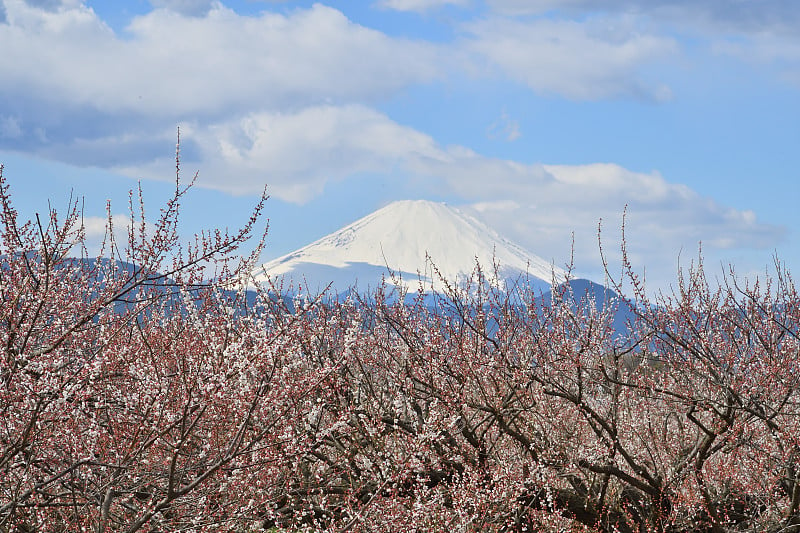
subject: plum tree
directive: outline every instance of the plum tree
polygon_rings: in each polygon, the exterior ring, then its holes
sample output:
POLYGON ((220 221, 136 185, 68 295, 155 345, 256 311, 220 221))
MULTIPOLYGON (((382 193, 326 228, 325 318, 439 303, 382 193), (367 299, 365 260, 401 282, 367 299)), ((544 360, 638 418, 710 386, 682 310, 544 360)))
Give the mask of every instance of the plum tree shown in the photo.
POLYGON ((0 344, 0 531, 551 531, 646 532, 800 531, 800 300, 788 270, 777 261, 773 277, 742 281, 732 271, 718 285, 708 282, 701 262, 679 278, 676 290, 650 298, 623 252, 623 275, 612 282, 633 316, 622 335, 615 324, 615 309, 572 293, 569 283, 554 287, 554 297, 544 300, 529 291, 511 295, 477 275, 468 286, 443 283, 445 290, 434 297, 420 294, 412 304, 383 287, 367 297, 325 298, 287 303, 277 287, 255 287, 255 300, 244 290, 261 245, 242 259, 236 254, 255 229, 263 200, 241 232, 201 234, 191 246, 182 246, 177 231, 179 206, 188 188, 179 186, 152 226, 146 224, 142 202, 131 201, 131 228, 109 228, 103 256, 88 259, 78 209, 20 223, 0 168, 0 344))

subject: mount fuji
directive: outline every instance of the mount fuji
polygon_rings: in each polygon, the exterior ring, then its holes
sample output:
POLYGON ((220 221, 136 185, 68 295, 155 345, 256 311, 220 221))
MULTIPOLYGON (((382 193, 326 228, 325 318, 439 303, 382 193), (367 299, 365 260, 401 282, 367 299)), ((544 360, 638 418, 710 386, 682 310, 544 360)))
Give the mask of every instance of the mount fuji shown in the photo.
POLYGON ((354 290, 359 292, 377 288, 384 280, 391 286, 399 286, 413 292, 422 287, 423 291, 442 290, 444 282, 462 283, 473 275, 478 264, 486 280, 505 290, 520 285, 538 292, 549 292, 553 282, 559 283, 565 279, 566 272, 505 238, 468 213, 442 203, 419 200, 394 202, 341 229, 291 253, 266 263, 254 273, 257 282, 287 283, 315 295, 329 287, 329 294, 339 295, 354 290))

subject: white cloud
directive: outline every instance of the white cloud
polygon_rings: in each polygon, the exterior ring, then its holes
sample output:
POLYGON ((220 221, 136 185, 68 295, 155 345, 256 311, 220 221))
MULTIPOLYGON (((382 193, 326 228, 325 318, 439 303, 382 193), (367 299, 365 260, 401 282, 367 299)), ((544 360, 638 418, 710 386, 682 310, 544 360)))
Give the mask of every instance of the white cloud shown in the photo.
POLYGON ((800 20, 800 3, 783 0, 734 1, 728 0, 488 0, 488 5, 496 12, 508 15, 527 15, 553 11, 569 13, 625 12, 635 14, 648 15, 654 18, 696 26, 714 27, 721 30, 752 31, 761 31, 767 28, 791 31, 800 20))
MULTIPOLYGON (((236 194, 253 194, 261 192, 265 184, 269 185, 270 193, 285 200, 302 203, 319 194, 327 181, 341 179, 362 172, 384 172, 413 160, 442 156, 433 139, 424 134, 394 122, 384 115, 364 106, 352 104, 343 106, 324 105, 305 108, 294 113, 270 112, 251 113, 240 119, 225 121, 206 126, 195 124, 182 128, 182 138, 194 148, 184 158, 184 168, 201 168, 200 185, 236 194)), ((166 157, 151 165, 147 177, 158 178, 170 160, 166 157)), ((142 168, 138 166, 125 172, 133 173, 142 168)))
POLYGON ((26 0, 27 4, 31 6, 39 8, 50 11, 54 11, 58 9, 62 4, 62 0, 26 0))
MULTIPOLYGON (((160 156, 171 143, 176 123, 193 123, 197 132, 228 134, 229 125, 276 114, 278 110, 291 114, 325 105, 365 104, 397 93, 406 87, 441 79, 470 65, 483 73, 486 63, 539 91, 589 99, 627 95, 660 99, 669 91, 638 80, 640 66, 671 49, 671 41, 638 35, 628 27, 616 32, 595 25, 541 20, 526 23, 497 19, 476 22, 467 27, 470 37, 446 45, 400 39, 354 23, 339 11, 319 4, 283 14, 240 15, 211 0, 160 0, 165 7, 133 19, 126 31, 118 35, 89 8, 72 0, 47 11, 20 1, 7 2, 9 24, 0 26, 0 70, 5 78, 0 90, 0 117, 14 116, 13 141, 8 148, 82 165, 134 167, 160 156), (189 11, 205 14, 188 17, 189 11)), ((519 136, 519 129, 509 120, 502 131, 509 141, 519 136)))
POLYGON ((15 139, 22 136, 22 130, 18 118, 11 116, 4 116, 0 115, 0 139, 15 139))
POLYGON ((504 211, 506 212, 515 210, 521 207, 518 202, 511 200, 499 200, 501 201, 478 202, 470 204, 471 208, 480 213, 499 211, 504 211))
MULTIPOLYGON (((563 263, 570 257, 571 233, 575 234, 575 259, 578 272, 598 275, 597 223, 604 220, 604 241, 609 257, 616 257, 623 210, 628 208, 628 240, 633 261, 639 266, 646 264, 650 278, 663 282, 674 279, 676 259, 681 250, 690 256, 701 240, 709 252, 725 252, 732 249, 763 249, 777 245, 786 230, 760 222, 751 211, 740 211, 719 204, 684 185, 671 183, 656 172, 647 173, 635 172, 613 164, 567 165, 527 164, 484 156, 462 146, 442 146, 429 136, 410 127, 399 124, 383 114, 361 105, 318 106, 291 113, 259 113, 207 127, 186 128, 181 135, 195 146, 196 159, 183 161, 183 169, 200 168, 200 185, 239 194, 260 192, 266 183, 271 195, 300 204, 320 194, 327 183, 360 174, 415 183, 415 193, 460 198, 500 231, 545 258, 563 263)), ((166 176, 172 162, 165 156, 158 169, 153 165, 151 177, 166 176)))
POLYGON ((150 0, 151 5, 156 8, 164 8, 184 15, 198 17, 206 15, 212 9, 220 5, 219 1, 213 0, 150 0))
MULTIPOLYGON (((93 241, 101 241, 107 235, 108 225, 108 217, 87 216, 80 219, 83 226, 86 238, 93 241)), ((114 214, 112 217, 112 227, 117 240, 122 243, 126 243, 126 236, 132 221, 129 216, 121 214, 114 214)))
POLYGON ((545 19, 536 19, 523 21, 506 18, 491 18, 467 24, 464 29, 472 36, 465 46, 512 78, 521 82, 538 92, 563 95, 573 99, 588 100, 619 96, 630 96, 651 100, 662 100, 670 98, 670 90, 664 85, 646 83, 639 71, 653 62, 675 54, 678 50, 676 42, 669 38, 639 33, 631 20, 624 18, 594 20, 587 22, 545 19))
POLYGON ((21 112, 21 123, 31 125, 16 148, 34 151, 38 146, 32 132, 35 127, 43 129, 50 142, 68 144, 78 139, 96 140, 111 136, 149 134, 188 119, 207 124, 261 110, 294 109, 329 101, 338 103, 369 100, 390 95, 409 84, 429 82, 444 74, 437 63, 437 46, 395 38, 351 22, 339 11, 319 4, 286 15, 268 13, 246 17, 216 4, 202 17, 186 16, 172 9, 158 9, 134 19, 122 36, 115 34, 88 6, 63 7, 51 12, 19 2, 7 3, 9 24, 0 26, 0 69, 4 78, 0 93, 0 115, 21 112))
POLYGON ((706 255, 723 257, 734 249, 768 249, 777 245, 786 235, 786 229, 759 222, 751 211, 741 211, 723 206, 683 185, 668 182, 656 173, 637 173, 609 163, 574 166, 543 166, 551 179, 535 185, 524 185, 514 176, 495 174, 491 179, 492 184, 510 181, 516 184, 514 195, 497 195, 492 202, 474 201, 473 206, 487 222, 536 253, 563 264, 570 258, 573 232, 575 268, 580 275, 601 276, 598 245, 598 222, 603 221, 602 239, 604 251, 612 261, 618 260, 623 210, 627 209, 626 237, 632 262, 638 269, 646 268, 650 281, 661 287, 674 279, 679 255, 693 256, 702 241, 706 255))
POLYGON ((380 0, 375 4, 380 7, 402 11, 411 11, 422 12, 448 5, 453 5, 465 7, 470 5, 471 0, 380 0))
MULTIPOLYGON (((108 233, 108 217, 94 216, 85 216, 78 222, 83 225, 84 235, 84 239, 83 243, 89 256, 95 256, 101 253, 107 255, 111 252, 110 248, 111 244, 108 233)), ((128 242, 128 232, 132 222, 129 216, 122 214, 113 214, 111 219, 114 238, 117 246, 120 250, 124 250, 128 242)))
POLYGON ((511 17, 540 16, 546 13, 575 20, 583 20, 594 17, 622 16, 637 20, 650 35, 674 35, 706 45, 715 50, 725 50, 738 57, 763 63, 790 60, 796 69, 799 62, 795 52, 800 44, 800 36, 797 31, 800 21, 800 2, 781 0, 736 1, 724 0, 488 0, 488 6, 496 13, 511 17))

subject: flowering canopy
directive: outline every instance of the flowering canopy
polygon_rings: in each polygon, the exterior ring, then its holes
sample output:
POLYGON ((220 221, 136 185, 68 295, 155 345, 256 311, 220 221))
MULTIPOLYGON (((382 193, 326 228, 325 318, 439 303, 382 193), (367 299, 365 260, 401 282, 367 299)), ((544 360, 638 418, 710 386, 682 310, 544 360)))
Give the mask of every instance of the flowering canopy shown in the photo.
POLYGON ((234 253, 254 229, 261 204, 241 233, 201 235, 191 247, 181 248, 176 231, 180 201, 187 190, 179 188, 151 227, 139 203, 122 247, 110 223, 103 256, 87 259, 78 210, 20 223, 0 171, 0 299, 0 531, 597 531, 800 531, 800 301, 788 272, 779 266, 773 280, 740 282, 732 275, 722 287, 711 287, 700 266, 681 279, 677 291, 651 302, 632 270, 626 270, 634 318, 621 335, 614 325, 614 309, 570 293, 568 285, 553 288, 556 296, 542 303, 532 293, 510 296, 480 281, 475 291, 448 285, 445 293, 410 304, 377 291, 370 299, 286 301, 271 289, 259 288, 254 302, 238 282, 251 268, 259 249, 242 261, 234 253))

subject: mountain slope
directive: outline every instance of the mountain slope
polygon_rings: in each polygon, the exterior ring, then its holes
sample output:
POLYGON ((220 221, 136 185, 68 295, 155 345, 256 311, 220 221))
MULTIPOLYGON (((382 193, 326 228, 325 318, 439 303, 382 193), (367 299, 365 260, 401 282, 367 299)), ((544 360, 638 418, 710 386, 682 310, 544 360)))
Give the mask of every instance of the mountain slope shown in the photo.
POLYGON ((282 279, 301 284, 312 292, 319 292, 331 283, 333 293, 340 293, 354 286, 359 290, 378 287, 384 277, 391 282, 398 282, 411 290, 416 290, 421 282, 426 290, 441 288, 441 279, 460 282, 468 278, 479 263, 487 278, 502 285, 526 279, 534 290, 548 290, 555 275, 557 282, 564 279, 564 271, 506 239, 467 213, 441 203, 420 200, 395 202, 303 248, 264 264, 255 274, 258 281, 282 279), (495 263, 498 267, 499 280, 493 277, 495 263))

